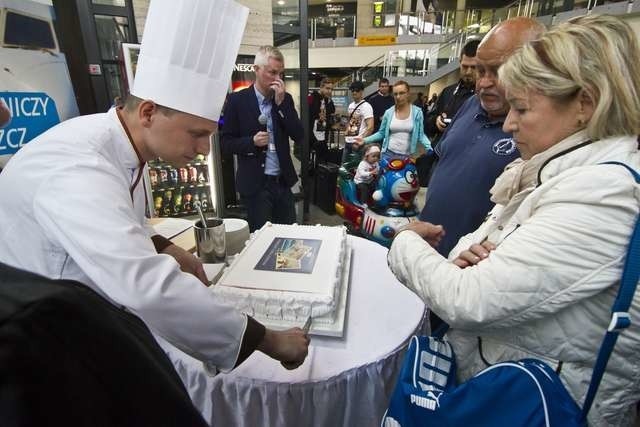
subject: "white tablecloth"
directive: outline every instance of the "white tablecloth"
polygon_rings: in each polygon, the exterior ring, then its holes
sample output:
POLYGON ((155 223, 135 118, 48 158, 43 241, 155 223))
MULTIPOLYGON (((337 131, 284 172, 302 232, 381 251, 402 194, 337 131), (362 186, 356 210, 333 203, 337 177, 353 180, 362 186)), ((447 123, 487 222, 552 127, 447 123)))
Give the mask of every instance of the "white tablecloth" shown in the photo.
POLYGON ((423 324, 425 308, 421 300, 399 283, 387 267, 387 249, 371 241, 350 236, 349 240, 353 248, 349 297, 345 334, 343 338, 312 336, 308 356, 304 364, 294 371, 287 371, 276 361, 259 352, 255 353, 240 366, 230 373, 210 377, 204 370, 201 363, 172 347, 164 346, 174 361, 179 358, 176 367, 194 402, 209 423, 215 426, 379 426, 395 382, 408 340, 423 324))

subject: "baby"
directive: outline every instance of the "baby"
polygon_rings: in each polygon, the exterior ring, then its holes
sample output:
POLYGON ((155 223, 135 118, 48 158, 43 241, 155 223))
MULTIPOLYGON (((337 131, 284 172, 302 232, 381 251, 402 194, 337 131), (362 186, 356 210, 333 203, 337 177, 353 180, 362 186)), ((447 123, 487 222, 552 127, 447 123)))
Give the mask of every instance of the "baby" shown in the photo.
POLYGON ((380 148, 377 144, 366 145, 366 148, 363 159, 358 166, 354 179, 358 192, 358 196, 361 203, 367 203, 372 193, 375 189, 376 183, 376 179, 379 173, 379 167, 378 162, 380 158, 380 148))

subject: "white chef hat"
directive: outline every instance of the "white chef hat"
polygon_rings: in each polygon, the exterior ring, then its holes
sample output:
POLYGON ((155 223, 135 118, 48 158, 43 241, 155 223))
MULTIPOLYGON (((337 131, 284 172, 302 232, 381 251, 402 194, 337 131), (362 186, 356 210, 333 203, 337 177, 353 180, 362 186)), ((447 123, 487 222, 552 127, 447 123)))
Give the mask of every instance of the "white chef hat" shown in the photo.
POLYGON ((223 106, 244 30, 249 10, 231 0, 152 0, 150 4, 131 94, 139 98, 151 100, 161 105, 208 119, 217 121, 223 106))

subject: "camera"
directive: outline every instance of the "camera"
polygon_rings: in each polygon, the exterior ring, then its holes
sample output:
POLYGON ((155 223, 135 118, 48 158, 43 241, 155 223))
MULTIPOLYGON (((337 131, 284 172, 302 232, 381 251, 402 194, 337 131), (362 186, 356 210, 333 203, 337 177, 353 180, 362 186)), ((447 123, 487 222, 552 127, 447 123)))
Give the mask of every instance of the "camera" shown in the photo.
POLYGON ((443 118, 442 120, 446 125, 447 123, 447 125, 451 123, 452 119, 450 118, 443 118))

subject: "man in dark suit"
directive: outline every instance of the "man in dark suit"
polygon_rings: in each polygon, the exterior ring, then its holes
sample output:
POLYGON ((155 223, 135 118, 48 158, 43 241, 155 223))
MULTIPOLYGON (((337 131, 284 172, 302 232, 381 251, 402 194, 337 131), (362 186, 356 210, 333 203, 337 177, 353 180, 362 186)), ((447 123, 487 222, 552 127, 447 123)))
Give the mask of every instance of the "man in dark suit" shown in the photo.
POLYGON ((304 137, 304 130, 296 111, 292 97, 285 90, 285 86, 281 76, 284 69, 284 57, 278 49, 270 46, 261 46, 256 55, 254 65, 256 79, 252 86, 230 95, 224 113, 225 122, 222 133, 222 151, 237 155, 236 187, 247 209, 250 231, 258 230, 267 221, 284 224, 291 224, 296 220, 294 200, 291 188, 297 181, 297 175, 291 160, 289 138, 300 144, 304 137))

